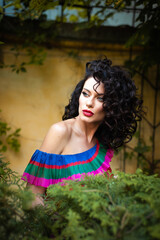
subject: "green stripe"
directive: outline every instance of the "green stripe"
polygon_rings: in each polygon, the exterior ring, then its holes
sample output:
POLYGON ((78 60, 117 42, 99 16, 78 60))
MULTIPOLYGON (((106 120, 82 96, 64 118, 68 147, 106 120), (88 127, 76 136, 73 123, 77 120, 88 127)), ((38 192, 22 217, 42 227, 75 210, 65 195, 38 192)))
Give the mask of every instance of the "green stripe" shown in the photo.
POLYGON ((25 172, 37 177, 48 179, 53 179, 66 178, 74 174, 78 174, 87 173, 96 170, 101 166, 104 161, 105 156, 106 154, 106 150, 102 148, 100 152, 100 148, 99 151, 99 152, 96 158, 91 162, 84 164, 77 165, 66 168, 58 169, 50 169, 33 165, 34 164, 28 164, 27 168, 26 168, 25 172))

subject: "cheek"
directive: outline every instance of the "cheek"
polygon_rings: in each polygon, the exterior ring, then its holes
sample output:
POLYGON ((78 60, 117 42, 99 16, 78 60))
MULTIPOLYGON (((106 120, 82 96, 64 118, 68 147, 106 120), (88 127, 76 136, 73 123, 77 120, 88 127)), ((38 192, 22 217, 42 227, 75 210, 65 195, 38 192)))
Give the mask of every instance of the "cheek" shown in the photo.
POLYGON ((79 100, 79 107, 82 106, 83 102, 83 98, 82 95, 80 95, 79 100))
POLYGON ((82 102, 80 98, 79 99, 79 105, 78 109, 81 110, 82 108, 82 102))
POLYGON ((98 112, 99 116, 102 116, 100 117, 105 118, 105 112, 102 104, 100 107, 99 105, 98 112))
POLYGON ((102 119, 106 118, 105 117, 105 112, 102 106, 99 111, 99 117, 102 119))
POLYGON ((99 106, 97 108, 98 111, 103 113, 104 112, 103 105, 104 104, 99 104, 99 106))

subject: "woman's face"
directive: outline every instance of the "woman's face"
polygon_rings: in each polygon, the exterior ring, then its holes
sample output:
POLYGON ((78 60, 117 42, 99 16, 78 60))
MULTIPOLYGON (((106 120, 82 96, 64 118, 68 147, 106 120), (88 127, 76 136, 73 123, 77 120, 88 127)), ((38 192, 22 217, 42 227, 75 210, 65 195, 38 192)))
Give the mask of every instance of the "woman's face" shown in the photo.
POLYGON ((100 124, 103 120, 105 116, 105 113, 103 107, 104 88, 104 84, 102 83, 97 87, 95 84, 97 84, 97 83, 93 77, 91 77, 86 80, 81 93, 79 100, 79 115, 82 120, 93 123, 96 123, 100 124), (93 88, 94 85, 95 85, 96 92, 93 88))

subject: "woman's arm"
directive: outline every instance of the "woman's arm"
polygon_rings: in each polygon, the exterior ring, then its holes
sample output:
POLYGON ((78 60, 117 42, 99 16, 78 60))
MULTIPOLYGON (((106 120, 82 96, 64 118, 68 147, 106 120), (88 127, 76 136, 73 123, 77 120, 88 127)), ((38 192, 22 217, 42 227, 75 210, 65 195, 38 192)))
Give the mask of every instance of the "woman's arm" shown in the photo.
MULTIPOLYGON (((49 130, 40 148, 40 150, 48 153, 53 153, 60 154, 63 150, 64 146, 65 146, 67 141, 69 137, 68 135, 69 135, 67 130, 68 130, 64 122, 59 122, 59 123, 52 125, 49 130)), ((27 183, 27 188, 33 192, 35 196, 35 200, 32 203, 32 207, 34 207, 38 205, 42 205, 44 206, 43 196, 41 195, 45 194, 46 188, 41 186, 36 186, 29 183, 27 183)))

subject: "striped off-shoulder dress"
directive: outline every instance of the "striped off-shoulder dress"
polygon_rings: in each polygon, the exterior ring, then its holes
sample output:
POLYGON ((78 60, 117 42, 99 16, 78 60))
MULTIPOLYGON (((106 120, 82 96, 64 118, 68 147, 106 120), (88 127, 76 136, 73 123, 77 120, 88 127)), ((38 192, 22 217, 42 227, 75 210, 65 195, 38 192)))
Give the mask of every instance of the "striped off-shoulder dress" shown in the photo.
POLYGON ((86 151, 79 153, 75 154, 63 155, 48 153, 38 150, 36 150, 32 156, 30 161, 25 170, 23 174, 22 179, 33 185, 40 186, 47 188, 51 184, 63 183, 64 180, 80 180, 86 175, 95 175, 100 174, 106 172, 111 172, 110 163, 111 159, 113 155, 113 150, 109 149, 107 150, 97 141, 96 145, 90 149, 86 151))

